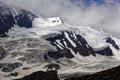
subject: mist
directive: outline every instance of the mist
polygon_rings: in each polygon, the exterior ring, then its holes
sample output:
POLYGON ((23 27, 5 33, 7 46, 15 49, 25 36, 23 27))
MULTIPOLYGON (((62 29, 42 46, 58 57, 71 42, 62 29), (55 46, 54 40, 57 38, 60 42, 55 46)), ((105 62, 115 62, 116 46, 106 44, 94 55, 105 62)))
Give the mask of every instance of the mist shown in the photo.
POLYGON ((99 29, 104 29, 108 32, 110 32, 114 35, 120 38, 119 36, 120 30, 120 3, 116 0, 104 0, 106 1, 105 4, 98 5, 96 2, 91 2, 93 3, 88 6, 85 6, 83 2, 84 0, 52 0, 5 0, 5 2, 11 5, 20 7, 29 10, 35 14, 42 17, 55 17, 57 16, 62 18, 62 19, 70 24, 74 25, 78 25, 83 26, 83 25, 88 26, 94 26, 98 28, 99 29))

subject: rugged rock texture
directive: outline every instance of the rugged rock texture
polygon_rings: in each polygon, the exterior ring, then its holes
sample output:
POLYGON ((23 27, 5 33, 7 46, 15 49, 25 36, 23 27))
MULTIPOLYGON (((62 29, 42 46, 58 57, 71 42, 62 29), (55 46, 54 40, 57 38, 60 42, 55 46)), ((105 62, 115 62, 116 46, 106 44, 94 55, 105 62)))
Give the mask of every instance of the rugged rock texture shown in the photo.
POLYGON ((0 16, 0 37, 4 37, 7 35, 4 33, 8 32, 8 30, 12 27, 14 27, 14 25, 19 25, 17 26, 29 28, 32 27, 32 21, 36 16, 30 12, 26 10, 17 8, 14 8, 9 5, 5 4, 2 2, 0 2, 0 13, 1 11, 0 16))
POLYGON ((19 67, 23 65, 22 64, 18 62, 16 63, 0 63, 0 68, 2 72, 10 72, 14 70, 14 69, 19 67))
POLYGON ((110 37, 108 37, 107 39, 106 37, 106 42, 111 44, 112 46, 118 50, 120 49, 114 40, 110 37))
POLYGON ((5 51, 9 53, 8 55, 11 55, 11 58, 16 58, 14 57, 22 56, 18 58, 18 60, 23 62, 26 61, 28 63, 41 63, 46 61, 50 59, 47 53, 49 51, 55 51, 54 47, 53 46, 49 44, 50 43, 40 38, 36 39, 38 38, 22 38, 24 39, 11 40, 7 40, 3 42, 1 42, 1 45, 4 47, 5 51))
POLYGON ((96 73, 92 75, 82 76, 84 77, 79 77, 67 79, 64 80, 120 80, 120 66, 118 67, 117 67, 104 71, 96 73))
POLYGON ((0 60, 4 58, 7 54, 3 47, 1 45, 0 47, 0 60))
MULTIPOLYGON (((32 27, 32 22, 36 16, 29 11, 23 9, 15 8, 9 6, 1 2, 0 3, 0 37, 5 37, 4 38, 0 38, 0 69, 1 71, 0 76, 3 76, 3 72, 7 74, 7 71, 9 74, 5 77, 17 76, 22 75, 20 74, 24 72, 19 72, 20 70, 22 71, 26 71, 31 69, 34 72, 35 69, 40 69, 44 68, 43 64, 41 63, 49 63, 53 62, 58 63, 58 65, 54 64, 49 64, 45 67, 48 71, 46 72, 39 71, 18 80, 59 80, 57 76, 57 72, 55 71, 49 71, 49 70, 53 69, 58 70, 62 64, 61 70, 62 68, 67 69, 76 68, 80 66, 84 69, 91 70, 97 66, 100 64, 93 66, 92 66, 84 68, 83 66, 82 66, 85 61, 87 63, 91 62, 104 59, 102 56, 99 59, 99 55, 101 55, 105 57, 109 56, 109 58, 104 58, 107 60, 111 59, 111 56, 113 56, 113 53, 110 47, 107 43, 112 44, 113 48, 114 47, 118 50, 119 48, 115 42, 112 38, 107 38, 104 34, 100 34, 97 31, 91 30, 91 28, 81 30, 82 28, 77 28, 74 30, 71 30, 74 26, 70 27, 70 31, 67 27, 68 25, 65 24, 61 25, 53 26, 49 26, 49 20, 47 23, 45 20, 45 24, 47 24, 47 26, 41 26, 41 19, 39 24, 36 20, 38 26, 32 27), (92 45, 88 44, 89 40, 94 42, 95 39, 95 46, 98 42, 104 44, 107 46, 101 46, 96 48, 92 45), (92 35, 96 37, 94 38, 85 38, 85 36, 87 36, 92 35), (99 35, 93 35, 95 33, 100 35, 101 38, 96 39, 95 38, 99 35), (104 36, 104 38, 106 38, 106 43, 101 36, 104 36), (65 30, 61 29, 59 31, 59 28, 65 28, 66 26, 65 30), (77 34, 76 29, 77 29, 79 29, 77 34), (10 29, 12 30, 8 33, 7 33, 10 29), (18 69, 18 73, 16 69, 16 67, 18 69), (26 28, 21 28, 21 27, 25 27, 26 28), (54 28, 58 27, 58 29, 54 28), (80 63, 80 65, 76 64, 80 63), (33 64, 34 62, 34 65, 30 65, 33 64), (97 40, 100 39, 100 41, 97 40), (19 33, 24 33, 22 34, 19 33), (8 37, 7 34, 9 35, 8 37)), ((56 19, 52 22, 55 23, 56 19)), ((99 69, 102 67, 98 68, 99 69)), ((26 72, 25 75, 27 74, 26 72)))
POLYGON ((50 41, 51 44, 57 48, 57 52, 48 52, 48 54, 50 57, 54 57, 55 59, 58 58, 64 57, 68 58, 72 58, 75 56, 72 54, 76 53, 74 54, 78 54, 78 53, 82 56, 87 56, 91 55, 96 56, 96 54, 98 54, 108 56, 112 56, 113 54, 112 49, 111 51, 110 47, 107 47, 101 50, 98 50, 96 51, 90 46, 89 45, 85 39, 80 35, 78 35, 71 31, 62 31, 64 32, 60 32, 62 33, 57 35, 55 33, 54 35, 56 36, 49 37, 47 36, 46 40, 50 41))
POLYGON ((57 75, 57 71, 49 71, 47 72, 40 71, 33 73, 20 79, 15 79, 18 80, 60 80, 57 75))
MULTIPOLYGON (((68 79, 64 79, 67 80, 120 80, 120 66, 118 67, 117 67, 104 71, 100 72, 90 75, 88 75, 80 77, 77 77, 73 78, 75 77, 68 79)), ((47 72, 39 71, 34 73, 33 73, 20 79, 15 79, 18 80, 59 80, 58 76, 57 75, 57 71, 49 71, 47 72)))

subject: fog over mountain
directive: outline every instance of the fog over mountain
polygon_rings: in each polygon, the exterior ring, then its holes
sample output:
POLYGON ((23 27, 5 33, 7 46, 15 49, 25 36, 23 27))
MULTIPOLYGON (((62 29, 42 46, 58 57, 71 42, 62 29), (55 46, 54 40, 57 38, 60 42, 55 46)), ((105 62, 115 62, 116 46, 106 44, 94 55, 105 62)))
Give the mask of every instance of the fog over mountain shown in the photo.
POLYGON ((18 6, 29 10, 40 16, 45 17, 49 17, 58 16, 60 17, 71 24, 76 25, 88 25, 93 26, 93 25, 97 27, 98 28, 102 28, 109 32, 110 32, 115 36, 119 37, 120 28, 119 30, 120 22, 120 5, 119 0, 28 0, 30 1, 24 0, 5 0, 5 2, 13 5, 17 5, 18 6))
MULTIPOLYGON (((120 1, 118 0, 61 0, 23 0, 6 0, 4 1, 0 0, 0 80, 9 80, 13 79, 22 80, 39 80, 37 79, 44 80, 59 80, 59 78, 63 80, 66 79, 74 78, 87 75, 91 75, 95 73, 110 69, 115 67, 120 66, 120 43, 119 34, 120 32, 119 27, 120 15, 119 17, 120 9, 119 5, 120 1)), ((115 76, 117 75, 112 74, 115 76)))

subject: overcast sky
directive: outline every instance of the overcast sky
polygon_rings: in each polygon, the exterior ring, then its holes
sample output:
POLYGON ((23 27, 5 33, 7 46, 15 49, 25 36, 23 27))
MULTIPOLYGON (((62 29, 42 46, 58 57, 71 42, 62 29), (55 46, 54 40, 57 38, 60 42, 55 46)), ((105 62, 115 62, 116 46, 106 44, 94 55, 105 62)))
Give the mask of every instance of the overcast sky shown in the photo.
POLYGON ((51 17, 58 16, 62 18, 64 20, 71 24, 76 25, 94 25, 99 28, 102 28, 114 33, 115 34, 120 32, 120 0, 5 0, 5 2, 10 3, 8 4, 13 5, 21 7, 27 9, 40 16, 45 17, 51 17))

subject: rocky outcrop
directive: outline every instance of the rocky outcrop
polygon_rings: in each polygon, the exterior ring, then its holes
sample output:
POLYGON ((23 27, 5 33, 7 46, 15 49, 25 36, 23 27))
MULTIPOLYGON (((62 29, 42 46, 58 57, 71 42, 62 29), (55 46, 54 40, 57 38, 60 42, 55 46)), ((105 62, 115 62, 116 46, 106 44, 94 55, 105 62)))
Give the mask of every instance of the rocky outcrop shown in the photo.
POLYGON ((50 43, 43 39, 39 38, 38 39, 36 38, 22 38, 24 39, 11 40, 7 41, 7 40, 2 43, 1 41, 1 43, 3 47, 4 47, 7 52, 9 52, 9 56, 10 54, 11 58, 14 58, 20 56, 22 57, 17 58, 18 60, 23 62, 25 61, 30 64, 31 63, 42 63, 51 59, 50 58, 48 55, 48 51, 55 51, 56 49, 51 45, 50 44, 50 43))
POLYGON ((24 27, 28 28, 32 27, 32 21, 36 16, 30 12, 26 10, 17 8, 14 8, 9 5, 8 7, 8 5, 3 3, 4 2, 0 2, 0 13, 1 11, 0 16, 0 37, 4 37, 7 35, 4 33, 8 32, 9 29, 12 29, 10 28, 15 26, 13 25, 17 25, 21 27, 24 27))
POLYGON ((106 40, 106 42, 111 44, 115 49, 119 50, 120 48, 119 47, 116 43, 111 37, 107 37, 106 40))
POLYGON ((29 75, 19 79, 14 79, 17 80, 60 80, 57 75, 57 71, 47 71, 49 72, 37 71, 39 72, 35 72, 29 75))
POLYGON ((63 57, 72 58, 74 57, 73 53, 78 54, 78 53, 82 56, 87 56, 91 55, 96 56, 96 54, 104 55, 107 56, 111 56, 113 55, 112 51, 109 46, 101 50, 98 50, 96 51, 90 46, 89 45, 85 39, 80 35, 73 33, 75 32, 69 31, 62 31, 64 32, 60 32, 62 33, 57 35, 55 33, 55 36, 49 37, 47 35, 46 40, 50 41, 51 44, 57 48, 57 52, 48 52, 48 55, 51 57, 56 58, 54 59, 63 57))
POLYGON ((120 80, 120 66, 118 67, 117 67, 104 71, 96 73, 92 75, 88 75, 81 77, 75 77, 68 79, 64 79, 67 80, 120 80))
POLYGON ((7 53, 1 45, 0 47, 0 60, 4 58, 7 54, 7 53))
POLYGON ((14 69, 19 67, 23 65, 22 64, 18 62, 14 63, 0 63, 0 68, 2 72, 10 72, 14 70, 14 69))
POLYGON ((60 70, 60 68, 59 64, 51 63, 52 64, 48 64, 45 66, 43 67, 47 69, 45 70, 48 71, 53 70, 53 69, 57 71, 59 68, 60 70))

